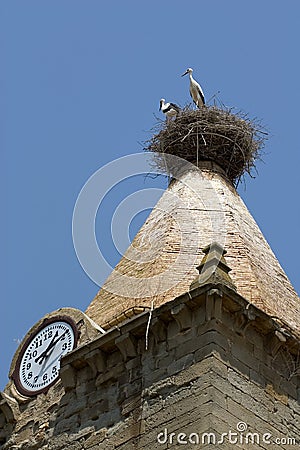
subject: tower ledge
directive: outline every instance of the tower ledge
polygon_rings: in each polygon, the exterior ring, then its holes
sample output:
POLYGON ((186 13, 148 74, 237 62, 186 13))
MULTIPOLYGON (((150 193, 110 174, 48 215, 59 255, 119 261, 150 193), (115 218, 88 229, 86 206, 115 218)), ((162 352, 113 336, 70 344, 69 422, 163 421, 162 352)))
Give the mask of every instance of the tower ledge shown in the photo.
MULTIPOLYGON (((202 435, 213 432, 220 436, 226 431, 236 429, 241 417, 254 433, 267 433, 271 430, 274 436, 286 435, 296 440, 299 436, 299 378, 297 374, 299 362, 299 341, 291 331, 248 302, 232 289, 222 283, 208 284, 198 287, 149 312, 144 312, 126 321, 63 357, 60 371, 61 381, 49 389, 45 396, 34 398, 20 409, 16 409, 7 396, 2 396, 0 407, 0 419, 3 425, 0 435, 0 443, 4 443, 3 450, 8 450, 15 447, 23 450, 39 448, 45 450, 50 446, 61 450, 77 444, 87 448, 119 448, 123 450, 130 448, 144 449, 155 446, 162 431, 167 429, 202 435)), ((267 444, 261 447, 267 449, 267 444)))

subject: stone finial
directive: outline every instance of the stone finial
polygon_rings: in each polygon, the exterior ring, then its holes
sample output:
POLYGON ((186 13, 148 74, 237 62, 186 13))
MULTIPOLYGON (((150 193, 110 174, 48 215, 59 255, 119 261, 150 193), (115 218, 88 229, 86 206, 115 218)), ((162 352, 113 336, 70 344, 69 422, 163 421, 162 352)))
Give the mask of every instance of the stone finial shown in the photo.
POLYGON ((204 256, 200 264, 197 268, 199 274, 190 286, 190 291, 196 288, 210 283, 217 284, 222 284, 227 286, 231 289, 236 290, 236 287, 233 282, 229 274, 230 269, 226 261, 224 256, 227 252, 221 245, 216 242, 212 242, 212 243, 203 249, 204 256))

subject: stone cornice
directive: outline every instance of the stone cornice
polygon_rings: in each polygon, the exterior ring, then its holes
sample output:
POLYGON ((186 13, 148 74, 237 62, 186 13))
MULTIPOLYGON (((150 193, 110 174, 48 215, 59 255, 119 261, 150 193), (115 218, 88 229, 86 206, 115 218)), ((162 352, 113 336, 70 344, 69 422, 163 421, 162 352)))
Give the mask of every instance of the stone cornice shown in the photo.
MULTIPOLYGON (((253 326, 267 342, 266 349, 272 355, 284 344, 294 353, 295 348, 299 349, 299 340, 286 326, 275 318, 272 318, 238 294, 234 289, 225 284, 217 283, 208 283, 202 286, 197 287, 152 311, 149 329, 149 335, 156 343, 166 340, 166 327, 172 320, 178 324, 179 332, 183 333, 193 326, 192 316, 199 308, 203 308, 205 322, 222 322, 224 311, 230 316, 232 330, 247 339, 247 331, 253 326)), ((66 355, 61 362, 61 378, 66 391, 74 388, 76 384, 76 370, 88 365, 92 370, 95 376, 98 375, 98 385, 107 380, 110 375, 102 376, 108 371, 106 363, 108 354, 118 350, 124 363, 146 351, 144 344, 149 317, 149 311, 144 312, 125 321, 121 324, 112 328, 94 340, 66 355)))

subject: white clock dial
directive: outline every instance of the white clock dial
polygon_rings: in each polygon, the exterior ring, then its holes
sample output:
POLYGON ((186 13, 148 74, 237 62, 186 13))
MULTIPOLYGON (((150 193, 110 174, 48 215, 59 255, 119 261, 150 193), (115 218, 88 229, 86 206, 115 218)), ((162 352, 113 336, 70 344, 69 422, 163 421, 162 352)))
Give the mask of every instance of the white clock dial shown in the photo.
POLYGON ((33 336, 27 340, 21 352, 16 367, 15 373, 13 378, 19 391, 24 394, 30 396, 35 395, 46 390, 56 381, 59 376, 60 362, 61 358, 75 347, 77 339, 77 332, 75 324, 70 319, 64 318, 59 320, 54 318, 46 320, 33 336))

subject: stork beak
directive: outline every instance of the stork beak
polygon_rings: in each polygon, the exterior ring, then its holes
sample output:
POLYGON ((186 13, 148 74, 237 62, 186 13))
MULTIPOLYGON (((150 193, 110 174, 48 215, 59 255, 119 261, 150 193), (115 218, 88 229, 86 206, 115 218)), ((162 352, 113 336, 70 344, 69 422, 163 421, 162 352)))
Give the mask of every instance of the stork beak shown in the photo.
POLYGON ((181 75, 181 77, 182 77, 189 73, 187 70, 186 72, 181 75))

